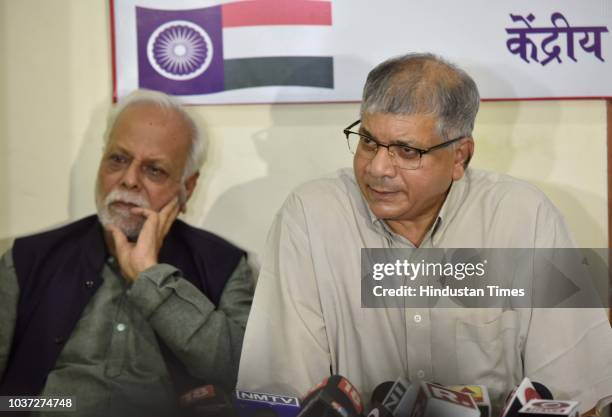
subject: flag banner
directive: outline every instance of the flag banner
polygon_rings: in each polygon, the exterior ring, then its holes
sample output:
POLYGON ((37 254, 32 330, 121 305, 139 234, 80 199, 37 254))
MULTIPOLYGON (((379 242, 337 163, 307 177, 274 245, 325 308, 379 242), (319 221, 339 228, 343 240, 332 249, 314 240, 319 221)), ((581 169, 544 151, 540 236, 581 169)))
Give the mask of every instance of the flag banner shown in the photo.
POLYGON ((376 3, 366 0, 110 0, 113 50, 113 74, 114 98, 118 99, 138 88, 154 89, 178 96, 183 102, 193 104, 317 102, 359 101, 367 73, 377 64, 390 57, 412 52, 432 52, 455 62, 474 77, 485 100, 590 98, 611 98, 612 94, 612 5, 609 0, 582 2, 566 0, 516 1, 492 3, 485 0, 416 2, 391 0, 376 3))

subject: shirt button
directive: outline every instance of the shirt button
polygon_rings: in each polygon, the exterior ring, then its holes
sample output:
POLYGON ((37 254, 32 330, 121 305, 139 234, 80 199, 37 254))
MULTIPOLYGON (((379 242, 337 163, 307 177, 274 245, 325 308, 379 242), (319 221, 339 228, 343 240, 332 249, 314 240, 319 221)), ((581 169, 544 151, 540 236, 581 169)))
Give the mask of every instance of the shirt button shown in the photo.
POLYGON ((123 323, 119 323, 118 325, 117 323, 116 330, 119 332, 123 332, 125 330, 127 326, 124 324, 123 323))
POLYGON ((417 314, 414 316, 414 320, 416 323, 420 323, 422 320, 422 319, 421 315, 417 314))
POLYGON ((425 376, 425 372, 423 370, 419 370, 417 373, 417 377, 420 379, 423 379, 425 376))
POLYGON ((94 284, 94 282, 90 280, 86 281, 85 284, 86 288, 93 288, 94 284))

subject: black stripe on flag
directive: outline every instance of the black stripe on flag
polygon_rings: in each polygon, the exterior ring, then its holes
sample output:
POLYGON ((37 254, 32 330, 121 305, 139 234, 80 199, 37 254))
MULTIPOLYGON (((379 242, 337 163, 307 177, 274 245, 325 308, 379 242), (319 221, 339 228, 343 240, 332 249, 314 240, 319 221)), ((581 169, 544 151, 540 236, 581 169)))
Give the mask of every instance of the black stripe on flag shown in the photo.
POLYGON ((225 90, 265 86, 300 86, 330 88, 334 88, 333 69, 333 57, 259 57, 252 58, 228 59, 224 61, 225 90))

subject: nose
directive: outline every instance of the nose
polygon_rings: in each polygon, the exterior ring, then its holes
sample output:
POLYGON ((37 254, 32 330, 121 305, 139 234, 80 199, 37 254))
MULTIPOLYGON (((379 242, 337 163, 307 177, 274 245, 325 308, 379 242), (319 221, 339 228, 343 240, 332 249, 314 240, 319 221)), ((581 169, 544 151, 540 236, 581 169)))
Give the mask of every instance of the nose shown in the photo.
POLYGON ((387 148, 379 146, 373 158, 370 162, 369 167, 370 174, 373 176, 380 177, 386 176, 387 177, 391 177, 395 176, 396 170, 393 159, 387 148))
POLYGON ((138 163, 132 161, 125 170, 121 179, 121 185, 125 188, 131 190, 139 190, 141 186, 140 179, 140 169, 138 163))

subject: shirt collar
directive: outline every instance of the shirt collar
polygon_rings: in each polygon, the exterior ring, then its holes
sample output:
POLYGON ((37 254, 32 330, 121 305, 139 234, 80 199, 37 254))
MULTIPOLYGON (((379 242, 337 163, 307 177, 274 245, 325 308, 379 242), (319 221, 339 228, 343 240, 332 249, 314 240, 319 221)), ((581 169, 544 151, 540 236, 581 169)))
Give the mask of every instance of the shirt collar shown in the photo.
POLYGON ((434 225, 434 232, 442 232, 457 215, 467 195, 469 189, 471 174, 471 170, 467 168, 462 178, 452 183, 444 203, 439 212, 437 221, 434 225))

